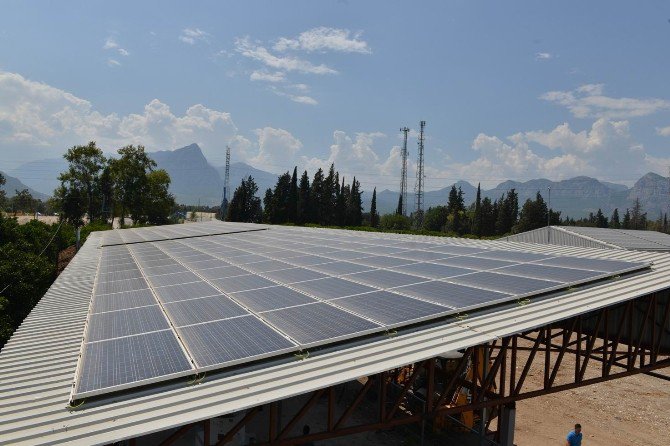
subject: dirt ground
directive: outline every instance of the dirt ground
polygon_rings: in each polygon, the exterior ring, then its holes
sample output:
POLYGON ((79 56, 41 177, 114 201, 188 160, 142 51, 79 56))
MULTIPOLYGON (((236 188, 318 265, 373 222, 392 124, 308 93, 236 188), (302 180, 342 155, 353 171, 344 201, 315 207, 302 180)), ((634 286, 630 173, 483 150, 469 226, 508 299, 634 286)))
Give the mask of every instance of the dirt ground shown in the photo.
MULTIPOLYGON (((47 224, 59 223, 58 222, 59 216, 40 216, 39 215, 38 220, 47 224)), ((34 215, 24 215, 20 216, 16 216, 19 224, 24 224, 32 220, 34 220, 34 215)))
MULTIPOLYGON (((515 442, 518 446, 553 445, 565 445, 565 437, 577 422, 581 424, 584 437, 582 445, 587 446, 628 446, 633 445, 656 446, 666 446, 670 444, 670 382, 651 376, 639 374, 606 382, 517 402, 515 442)), ((574 363, 567 354, 556 381, 571 379, 567 376, 574 373, 574 363)), ((527 379, 527 386, 542 387, 543 373, 539 367, 533 367, 527 379)), ((600 371, 599 364, 590 364, 585 377, 596 376, 600 371)), ((670 370, 659 370, 666 376, 670 375, 670 370)), ((534 363, 541 365, 541 360, 534 363)))

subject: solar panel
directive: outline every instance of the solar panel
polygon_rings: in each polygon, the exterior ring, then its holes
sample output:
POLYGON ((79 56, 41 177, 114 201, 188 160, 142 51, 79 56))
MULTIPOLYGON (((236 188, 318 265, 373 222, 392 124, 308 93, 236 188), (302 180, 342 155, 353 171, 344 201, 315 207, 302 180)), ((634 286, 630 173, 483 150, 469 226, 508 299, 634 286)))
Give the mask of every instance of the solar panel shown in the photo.
POLYGON ((316 302, 316 300, 304 294, 298 292, 292 289, 281 286, 276 286, 260 289, 241 292, 230 294, 235 300, 254 311, 259 312, 316 302))
POLYGON ((384 289, 425 281, 427 279, 406 274, 385 270, 374 270, 370 271, 343 276, 344 278, 384 289))
POLYGON ((155 291, 159 299, 164 303, 173 302, 183 300, 216 295, 221 294, 218 290, 205 282, 199 281, 201 282, 195 282, 155 288, 155 291))
POLYGON ((98 313, 139 307, 158 304, 150 289, 143 289, 141 290, 104 295, 96 295, 93 300, 92 313, 98 313))
POLYGON ((330 263, 326 263, 317 265, 314 265, 310 268, 327 274, 334 275, 338 275, 354 273, 366 271, 371 270, 376 268, 368 266, 344 261, 331 261, 330 263))
POLYGON ((327 277, 324 274, 304 268, 291 268, 289 269, 280 270, 264 273, 264 275, 274 280, 287 284, 289 284, 322 278, 327 277))
POLYGON ((327 300, 342 297, 374 291, 377 289, 365 285, 339 278, 333 277, 297 283, 292 285, 292 287, 312 295, 319 298, 327 300))
POLYGON ((111 312, 92 314, 89 319, 86 340, 88 342, 98 341, 142 333, 168 329, 169 325, 162 311, 158 305, 148 306, 111 312))
POLYGON ((538 293, 558 288, 566 285, 564 283, 503 274, 488 272, 479 272, 471 274, 448 279, 456 283, 482 288, 495 291, 520 295, 530 293, 538 293))
POLYGON ((168 379, 173 376, 192 372, 192 366, 180 346, 174 334, 170 329, 162 331, 86 344, 84 346, 77 388, 77 394, 83 396, 90 392, 141 382, 155 378, 168 379))
POLYGON ((98 282, 95 291, 96 294, 107 294, 131 291, 147 288, 149 287, 146 281, 142 278, 135 279, 130 279, 105 282, 98 282))
POLYGON ((149 277, 149 281, 151 282, 152 286, 157 287, 165 286, 174 285, 185 283, 195 282, 200 280, 200 278, 192 272, 186 271, 187 272, 182 272, 170 274, 158 275, 149 277))
POLYGON ((185 300, 165 304, 165 309, 174 325, 178 327, 188 325, 229 318, 249 314, 246 310, 241 307, 228 297, 223 295, 217 295, 208 297, 185 300))
POLYGON ((507 300, 513 295, 475 288, 442 281, 431 281, 397 288, 393 291, 411 296, 456 309, 461 310, 475 306, 483 306, 507 300))
POLYGON ((537 262, 543 264, 555 266, 561 266, 570 268, 574 268, 613 273, 635 269, 636 269, 639 264, 628 262, 612 260, 593 259, 574 257, 560 256, 537 262))
POLYGON ((440 278, 445 278, 471 273, 477 271, 472 269, 461 268, 453 266, 424 262, 426 263, 418 263, 392 268, 392 270, 411 274, 422 277, 439 279, 440 278))
POLYGON ((263 313, 263 318, 303 346, 330 340, 331 341, 354 335, 360 335, 380 327, 379 325, 324 303, 316 303, 301 306, 282 309, 263 313))
POLYGON ((251 274, 244 275, 212 280, 210 281, 224 292, 230 293, 268 287, 277 285, 276 283, 264 278, 251 274))
POLYGON ((584 270, 527 263, 528 264, 520 264, 502 268, 496 271, 502 273, 516 275, 540 279, 547 279, 567 283, 579 282, 591 279, 595 279, 602 276, 603 273, 596 271, 584 270))
POLYGON ((229 365, 239 360, 250 361, 269 354, 276 354, 293 349, 296 345, 253 316, 242 316, 240 317, 184 327, 179 329, 180 334, 196 362, 197 366, 201 368, 216 366, 229 365))
POLYGON ((95 393, 246 362, 352 338, 441 317, 453 312, 484 308, 524 296, 544 293, 610 275, 643 268, 645 264, 569 257, 555 257, 489 246, 486 242, 453 242, 449 240, 417 237, 275 227, 264 232, 153 241, 154 237, 196 234, 209 230, 196 224, 186 228, 120 231, 119 239, 147 241, 127 246, 103 247, 90 313, 75 395, 95 393))
POLYGON ((450 312, 450 308, 415 299, 386 291, 379 291, 360 295, 342 298, 331 301, 333 304, 386 325, 391 326, 402 323, 407 323, 425 318, 430 316, 434 317, 440 314, 450 312))
POLYGON ((479 270, 486 270, 498 268, 506 266, 510 266, 514 264, 514 262, 470 256, 463 256, 459 257, 452 257, 444 259, 440 259, 434 260, 435 263, 479 270))

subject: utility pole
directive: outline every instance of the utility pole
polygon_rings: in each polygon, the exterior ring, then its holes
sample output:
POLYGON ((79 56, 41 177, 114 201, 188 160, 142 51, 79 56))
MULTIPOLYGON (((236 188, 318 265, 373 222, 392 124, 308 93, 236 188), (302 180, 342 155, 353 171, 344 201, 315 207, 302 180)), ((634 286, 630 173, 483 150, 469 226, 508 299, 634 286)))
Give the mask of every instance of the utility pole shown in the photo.
POLYGON ((407 158, 408 156, 407 145, 409 128, 404 127, 399 130, 403 133, 403 145, 401 153, 401 160, 402 164, 401 169, 400 197, 399 196, 401 207, 397 210, 404 216, 406 215, 407 201, 407 158))
POLYGON ((221 220, 225 220, 227 209, 229 203, 228 196, 229 185, 230 165, 230 157, 231 153, 229 145, 226 148, 226 158, 224 178, 223 192, 222 201, 220 209, 221 216, 221 220))
POLYGON ((418 144, 418 153, 415 190, 416 202, 416 225, 418 229, 422 228, 423 224, 424 193, 424 181, 425 177, 424 170, 424 129, 427 121, 420 121, 420 130, 418 144))

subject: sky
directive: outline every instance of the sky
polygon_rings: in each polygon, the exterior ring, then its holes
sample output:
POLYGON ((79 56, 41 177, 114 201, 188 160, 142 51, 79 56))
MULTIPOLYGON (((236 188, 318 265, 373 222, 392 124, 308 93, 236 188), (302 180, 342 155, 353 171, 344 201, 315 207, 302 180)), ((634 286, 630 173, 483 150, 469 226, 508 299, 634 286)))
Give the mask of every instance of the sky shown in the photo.
POLYGON ((649 170, 668 176, 670 152, 670 3, 663 1, 629 2, 612 1, 514 2, 486 1, 341 1, 136 2, 114 1, 2 1, 0 17, 0 170, 9 171, 28 161, 60 157, 70 146, 94 140, 109 154, 127 144, 142 144, 149 150, 172 150, 196 142, 213 165, 224 164, 226 144, 232 148, 232 158, 278 174, 297 166, 310 172, 334 162, 341 174, 361 179, 364 188, 399 189, 401 127, 409 126, 409 184, 414 186, 419 120, 426 120, 426 187, 436 190, 460 179, 490 187, 507 179, 522 181, 535 178, 563 179, 584 175, 629 185, 649 170))

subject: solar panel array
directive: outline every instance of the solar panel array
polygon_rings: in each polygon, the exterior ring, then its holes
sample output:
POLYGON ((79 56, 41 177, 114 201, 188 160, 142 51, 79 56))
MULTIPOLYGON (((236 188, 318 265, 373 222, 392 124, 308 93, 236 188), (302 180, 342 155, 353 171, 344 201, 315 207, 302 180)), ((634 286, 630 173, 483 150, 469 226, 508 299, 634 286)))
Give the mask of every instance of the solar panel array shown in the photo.
POLYGON ((131 228, 118 231, 109 231, 104 233, 102 239, 102 246, 109 246, 180 238, 189 237, 195 237, 211 235, 260 230, 268 228, 267 226, 255 224, 243 223, 226 223, 217 220, 208 222, 193 224, 166 225, 157 227, 135 228, 131 228))
MULTIPOLYGON (((351 339, 453 314, 561 289, 649 266, 641 263, 547 255, 450 243, 449 239, 421 243, 399 237, 294 228, 273 227, 262 231, 167 240, 103 247, 74 394, 78 398, 230 366, 351 339)), ((224 229, 219 226, 189 225, 169 227, 179 235, 224 229)), ((131 236, 121 235, 122 240, 161 235, 138 230, 131 236)))
POLYGON ((670 235, 655 231, 601 228, 564 226, 563 229, 581 235, 593 238, 600 241, 618 246, 625 249, 636 250, 646 250, 663 251, 670 250, 670 235))

